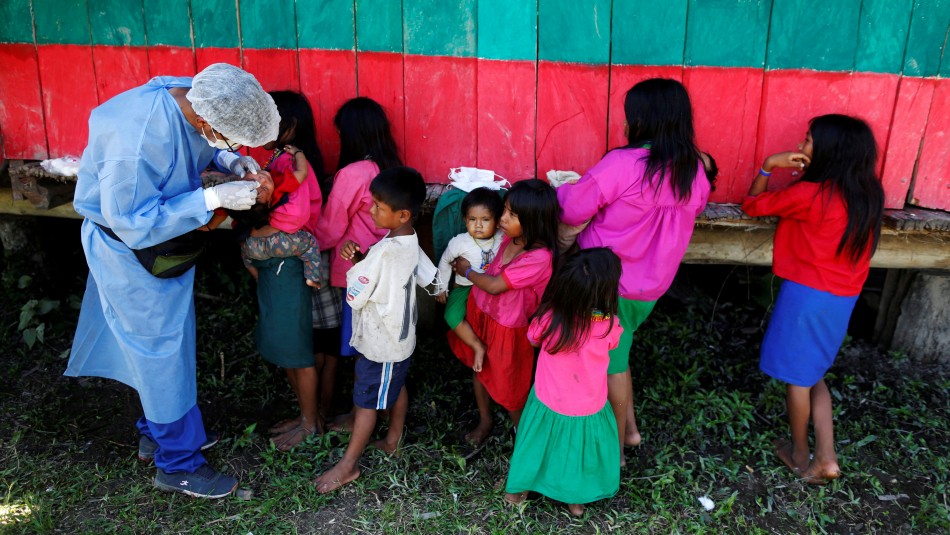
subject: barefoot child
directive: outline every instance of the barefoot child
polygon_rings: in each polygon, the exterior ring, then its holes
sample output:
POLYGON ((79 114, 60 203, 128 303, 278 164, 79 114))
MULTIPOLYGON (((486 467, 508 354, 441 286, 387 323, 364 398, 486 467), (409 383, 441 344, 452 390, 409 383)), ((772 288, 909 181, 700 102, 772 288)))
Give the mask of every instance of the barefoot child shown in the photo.
POLYGON ((624 329, 620 344, 611 354, 608 383, 609 396, 618 423, 619 439, 624 445, 639 446, 641 436, 636 424, 629 361, 634 333, 651 312, 657 299, 668 290, 687 248, 697 217, 705 207, 710 191, 710 183, 705 174, 702 156, 695 144, 691 105, 686 89, 677 80, 649 79, 635 85, 627 92, 624 105, 627 145, 610 151, 575 184, 564 184, 557 191, 563 209, 562 222, 569 227, 591 223, 576 237, 579 248, 608 246, 621 258, 622 270, 618 318, 624 329))
POLYGON ((742 208, 751 216, 773 215, 780 218, 775 235, 773 269, 775 275, 784 279, 761 347, 760 369, 768 375, 787 383, 787 402, 791 441, 777 441, 777 455, 792 471, 808 483, 823 484, 839 477, 840 472, 834 447, 832 399, 823 377, 833 362, 846 333, 853 307, 868 275, 871 257, 879 242, 884 193, 875 171, 877 151, 873 134, 865 121, 842 115, 824 115, 813 119, 798 152, 779 153, 767 157, 753 182, 742 208), (776 167, 805 169, 801 179, 783 190, 767 192, 769 177, 776 167), (809 462, 808 421, 813 423, 815 435, 814 459, 809 462))
MULTIPOLYGON (((483 273, 485 268, 494 258, 501 244, 503 234, 497 226, 505 206, 497 192, 484 188, 475 188, 464 197, 461 204, 461 213, 467 232, 458 235, 449 241, 438 266, 440 279, 446 286, 452 273, 451 261, 458 257, 462 257, 469 261, 475 271, 483 273)), ((465 318, 465 311, 472 284, 469 280, 456 274, 455 278, 456 286, 448 295, 444 290, 436 297, 437 301, 446 305, 445 320, 459 338, 474 350, 474 371, 481 371, 485 353, 485 346, 478 338, 465 318)))
MULTIPOLYGON (((465 315, 475 334, 486 345, 486 354, 480 370, 474 372, 473 384, 479 415, 479 425, 465 437, 470 443, 481 444, 488 437, 492 425, 490 402, 494 400, 506 409, 516 427, 529 393, 535 352, 527 339, 528 320, 535 311, 550 277, 556 256, 558 219, 560 210, 554 188, 539 180, 531 179, 518 182, 512 186, 505 200, 505 208, 499 224, 505 236, 495 257, 482 274, 477 272, 467 259, 460 257, 454 261, 455 273, 471 280, 473 284, 465 315)), ((475 368, 474 351, 451 331, 448 342, 456 356, 466 365, 475 368)))
POLYGON ((413 221, 425 199, 425 185, 419 172, 406 167, 394 167, 381 172, 370 185, 373 202, 371 213, 376 227, 388 230, 388 234, 371 248, 351 241, 344 243, 341 252, 341 257, 356 264, 347 272, 346 299, 352 309, 352 336, 349 342, 361 355, 356 361, 353 400, 355 405, 352 434, 343 458, 332 468, 315 479, 315 483, 320 494, 330 492, 360 477, 359 460, 375 429, 377 411, 390 410, 389 430, 384 438, 373 445, 391 454, 397 450, 404 426, 408 405, 408 396, 404 385, 416 339, 415 330, 418 314, 415 289, 417 268, 434 274, 435 268, 420 252, 418 237, 413 228, 413 221))
MULTIPOLYGON (((373 201, 370 191, 370 183, 381 171, 402 165, 385 110, 375 101, 366 97, 356 97, 345 102, 336 113, 333 121, 340 138, 340 153, 336 175, 315 234, 322 248, 333 250, 330 256, 330 292, 320 291, 317 298, 323 302, 322 321, 326 327, 339 327, 339 335, 335 343, 323 342, 317 344, 325 363, 321 377, 321 391, 328 411, 334 387, 338 356, 354 356, 355 352, 349 344, 352 327, 351 322, 352 314, 342 294, 347 285, 346 274, 353 264, 350 260, 341 258, 342 246, 349 241, 353 241, 368 249, 386 234, 386 229, 376 227, 370 214, 373 201)), ((329 425, 331 429, 349 428, 352 418, 351 412, 329 425)))
POLYGON ((542 348, 538 361, 535 382, 522 416, 508 475, 505 500, 514 504, 522 502, 529 491, 536 491, 550 498, 567 503, 572 514, 579 516, 584 512, 584 504, 612 496, 619 490, 620 466, 616 461, 620 453, 616 420, 607 399, 607 369, 610 359, 609 352, 618 345, 622 329, 616 317, 621 266, 619 258, 607 248, 590 248, 568 256, 551 279, 528 330, 528 336, 532 345, 542 348))

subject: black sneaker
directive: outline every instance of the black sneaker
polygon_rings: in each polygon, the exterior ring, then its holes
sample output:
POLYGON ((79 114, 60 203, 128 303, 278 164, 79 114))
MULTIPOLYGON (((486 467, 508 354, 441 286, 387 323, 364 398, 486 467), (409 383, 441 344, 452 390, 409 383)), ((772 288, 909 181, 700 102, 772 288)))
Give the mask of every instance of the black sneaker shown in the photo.
MULTIPOLYGON (((157 449, 157 443, 145 435, 140 435, 137 455, 139 460, 145 462, 153 462, 155 453, 157 449)), ((218 434, 214 432, 206 432, 207 438, 200 448, 201 451, 204 451, 215 445, 219 440, 218 434)))
POLYGON ((238 483, 237 479, 212 469, 209 464, 204 464, 194 473, 178 472, 167 473, 158 468, 154 480, 154 485, 161 490, 179 492, 198 498, 216 499, 224 497, 232 493, 237 487, 238 483))

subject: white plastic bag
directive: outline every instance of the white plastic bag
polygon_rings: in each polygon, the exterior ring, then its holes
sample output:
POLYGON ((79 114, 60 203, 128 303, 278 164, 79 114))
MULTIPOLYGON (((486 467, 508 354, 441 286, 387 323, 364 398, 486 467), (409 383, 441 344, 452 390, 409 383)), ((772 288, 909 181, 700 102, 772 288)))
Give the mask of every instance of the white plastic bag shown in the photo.
POLYGON ((459 167, 455 168, 451 168, 448 177, 453 187, 468 192, 478 188, 483 187, 493 190, 497 190, 508 187, 510 184, 505 178, 495 174, 494 171, 481 169, 470 167, 459 167), (496 176, 502 180, 495 180, 496 176))
POLYGON ((48 172, 54 174, 61 176, 77 176, 80 161, 78 157, 72 156, 63 156, 65 157, 45 160, 40 163, 41 167, 48 172))

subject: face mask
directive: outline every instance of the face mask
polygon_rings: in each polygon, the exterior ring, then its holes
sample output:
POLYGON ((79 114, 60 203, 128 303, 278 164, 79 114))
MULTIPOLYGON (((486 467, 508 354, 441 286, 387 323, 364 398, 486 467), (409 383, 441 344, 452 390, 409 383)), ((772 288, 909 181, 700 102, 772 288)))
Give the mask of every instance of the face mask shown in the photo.
POLYGON ((484 170, 476 168, 466 167, 461 167, 457 168, 451 168, 448 176, 453 186, 464 191, 468 192, 480 187, 484 187, 495 190, 508 186, 508 181, 499 175, 490 170, 484 170), (500 180, 495 181, 496 175, 500 180))
POLYGON ((222 150, 230 151, 234 151, 239 149, 243 146, 240 144, 230 144, 225 140, 217 138, 215 134, 213 128, 211 132, 213 140, 215 141, 211 141, 206 135, 203 126, 201 131, 205 140, 211 147, 222 150))

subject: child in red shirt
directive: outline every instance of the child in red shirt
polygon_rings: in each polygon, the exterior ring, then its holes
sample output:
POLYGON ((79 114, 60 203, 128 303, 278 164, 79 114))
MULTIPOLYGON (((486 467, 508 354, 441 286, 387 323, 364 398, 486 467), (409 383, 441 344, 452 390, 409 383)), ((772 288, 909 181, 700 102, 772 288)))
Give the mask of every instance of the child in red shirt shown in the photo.
POLYGON ((766 374, 787 383, 787 401, 791 441, 776 441, 777 456, 807 483, 823 484, 840 476, 834 445, 831 396, 823 377, 832 364, 846 333, 852 310, 868 274, 871 257, 879 241, 884 193, 875 171, 877 151, 872 131, 864 121, 844 115, 826 115, 814 118, 799 151, 774 154, 768 157, 753 182, 742 208, 751 216, 771 215, 780 217, 774 240, 773 273, 784 279, 761 348, 760 367, 766 374), (777 167, 804 169, 803 178, 784 189, 766 193, 770 172, 777 167), (813 422, 815 433, 815 454, 811 462, 808 441, 808 420, 813 422))

